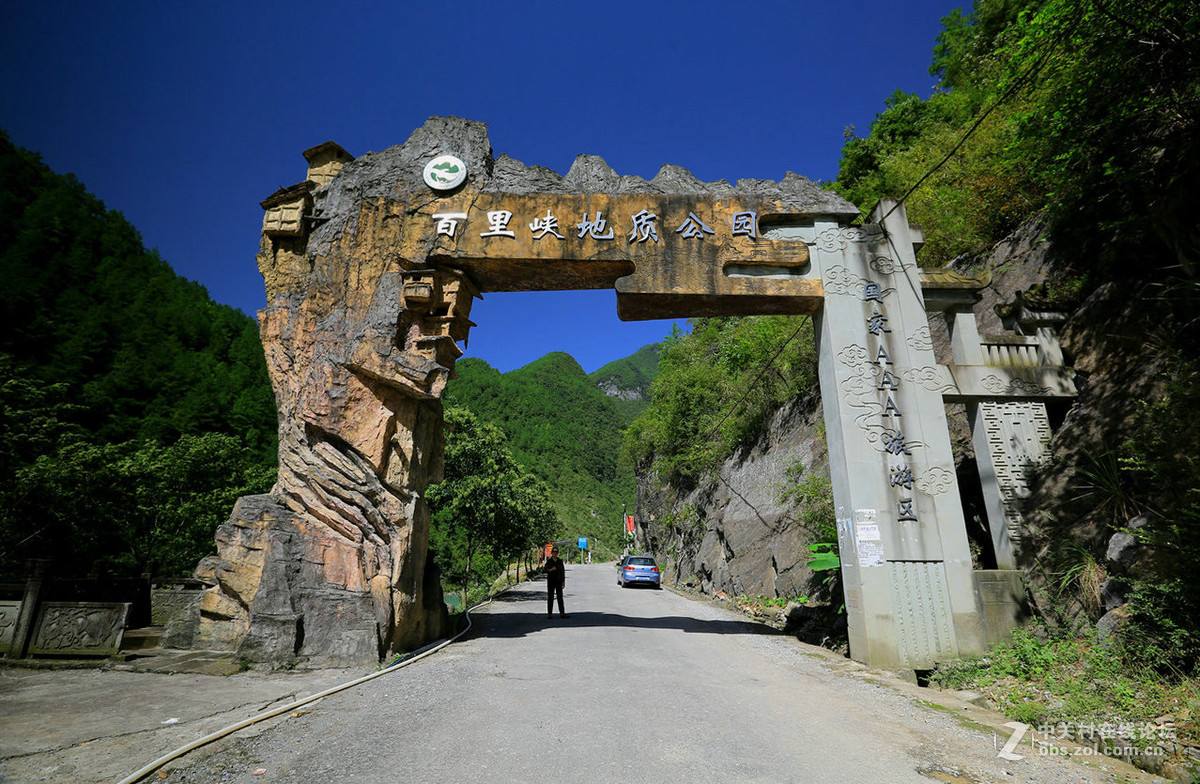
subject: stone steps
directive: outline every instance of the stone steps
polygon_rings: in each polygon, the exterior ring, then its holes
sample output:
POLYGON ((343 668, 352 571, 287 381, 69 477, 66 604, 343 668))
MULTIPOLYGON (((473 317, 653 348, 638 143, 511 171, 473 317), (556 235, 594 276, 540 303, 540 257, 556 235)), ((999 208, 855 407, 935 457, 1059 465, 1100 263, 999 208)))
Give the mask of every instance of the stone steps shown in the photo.
POLYGON ((122 638, 121 651, 143 651, 160 647, 164 626, 151 626, 139 628, 126 629, 122 638))

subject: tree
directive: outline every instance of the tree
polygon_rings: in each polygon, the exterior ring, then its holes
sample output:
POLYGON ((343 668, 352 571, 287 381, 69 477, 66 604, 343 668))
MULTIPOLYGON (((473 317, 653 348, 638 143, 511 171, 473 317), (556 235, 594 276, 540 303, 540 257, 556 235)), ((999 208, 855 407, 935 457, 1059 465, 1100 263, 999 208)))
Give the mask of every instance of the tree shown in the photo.
POLYGON ((73 177, 53 173, 33 153, 17 148, 0 132, 0 324, 0 476, 0 572, 15 572, 22 557, 53 558, 57 574, 104 573, 131 578, 148 571, 161 575, 189 573, 198 559, 213 551, 213 533, 239 494, 263 491, 273 483, 276 447, 276 410, 255 322, 246 315, 212 301, 202 286, 177 276, 166 262, 144 246, 136 230, 117 212, 109 211, 73 177))
POLYGON ((265 492, 274 480, 274 471, 256 460, 254 453, 230 436, 211 433, 198 436, 184 436, 166 448, 152 442, 107 444, 73 441, 19 469, 3 506, 4 527, 8 543, 26 527, 35 527, 30 544, 37 552, 53 555, 58 572, 129 577, 143 574, 176 575, 189 573, 199 559, 212 551, 213 531, 227 516, 237 496, 265 492))
POLYGON ((520 466, 509 451, 504 435, 497 427, 483 422, 466 409, 451 407, 445 410, 445 467, 443 481, 428 488, 427 495, 432 511, 431 545, 441 568, 462 587, 464 605, 472 587, 494 578, 508 561, 524 550, 553 536, 559 525, 543 483, 520 466))

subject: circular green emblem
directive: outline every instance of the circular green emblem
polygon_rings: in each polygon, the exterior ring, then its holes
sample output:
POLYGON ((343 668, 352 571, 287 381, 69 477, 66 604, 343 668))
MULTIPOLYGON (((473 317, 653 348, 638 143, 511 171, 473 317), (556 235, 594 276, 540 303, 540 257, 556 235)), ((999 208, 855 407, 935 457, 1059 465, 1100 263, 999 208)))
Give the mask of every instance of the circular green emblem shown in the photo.
POLYGON ((464 182, 467 175, 467 168, 465 163, 456 156, 445 154, 436 157, 427 163, 424 169, 423 175, 425 183, 430 187, 436 190, 450 190, 456 188, 464 182))

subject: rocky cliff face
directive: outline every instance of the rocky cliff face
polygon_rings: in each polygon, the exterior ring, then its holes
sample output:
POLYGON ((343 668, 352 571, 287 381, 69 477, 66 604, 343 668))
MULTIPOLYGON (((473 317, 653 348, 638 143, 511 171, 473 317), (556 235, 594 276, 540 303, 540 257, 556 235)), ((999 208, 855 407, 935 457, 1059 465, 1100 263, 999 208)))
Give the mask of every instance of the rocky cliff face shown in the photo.
POLYGON ((1033 598, 1047 614, 1077 621, 1109 610, 1108 624, 1117 623, 1124 599, 1121 577, 1139 571, 1150 574, 1135 542, 1126 542, 1119 528, 1139 528, 1146 520, 1137 516, 1136 504, 1124 502, 1119 456, 1144 406, 1162 397, 1171 379, 1171 342, 1176 339, 1161 318, 1161 292, 1152 284, 1127 288, 1109 282, 1096 290, 1077 308, 1063 328, 1063 346, 1078 374, 1079 396, 1055 433, 1051 462, 1035 478, 1027 504, 1029 546, 1020 555, 1020 563, 1030 577, 1033 598), (1095 579, 1114 578, 1101 586, 1102 596, 1084 590, 1060 591, 1059 580, 1063 571, 1079 564, 1083 551, 1097 556, 1099 571, 1095 579))
POLYGON ((661 348, 661 344, 653 343, 642 347, 630 356, 615 360, 590 373, 589 377, 605 395, 628 402, 645 401, 649 398, 650 386, 657 374, 661 348))
MULTIPOLYGON (((1029 473, 1030 496, 1022 502, 1027 533, 1017 562, 1025 573, 1029 596, 1043 616, 1076 622, 1109 610, 1109 625, 1118 622, 1125 596, 1122 578, 1145 553, 1139 553, 1137 543, 1117 529, 1141 524, 1135 510, 1116 509, 1100 485, 1118 481, 1117 450, 1132 430, 1141 402, 1159 398, 1169 378, 1169 353, 1154 349, 1169 344, 1159 320, 1160 293, 1153 284, 1129 287, 1106 283, 1078 302, 1064 293, 1063 273, 1055 271, 1054 248, 1043 238, 1043 223, 1035 219, 1027 222, 987 254, 957 262, 955 267, 974 274, 990 272, 992 280, 974 311, 982 334, 1005 333, 1005 316, 1017 300, 1067 311, 1059 335, 1066 362, 1075 370, 1078 395, 1073 403, 1048 406, 1054 432, 1048 464, 1029 473), (1099 594, 1060 589, 1061 574, 1079 563, 1083 552, 1097 554, 1099 594)), ((982 535, 984 522, 969 426, 962 406, 949 406, 951 428, 963 494, 973 535, 982 535)), ((947 361, 950 353, 944 323, 932 329, 939 361, 947 361)))
POLYGON ((828 467, 818 403, 814 397, 796 399, 776 412, 755 443, 727 458, 721 467, 688 492, 660 484, 655 477, 638 477, 638 509, 644 545, 658 557, 668 579, 696 587, 705 593, 791 597, 808 592, 811 573, 807 567, 808 546, 814 534, 805 529, 784 492, 797 477, 811 472, 827 477, 828 467))
MULTIPOLYGON (((1044 284, 1051 274, 1051 247, 1044 237, 1044 223, 1036 218, 1028 221, 986 253, 958 259, 950 265, 954 270, 991 280, 980 292, 980 301, 973 307, 980 335, 998 335, 1010 332, 1000 315, 1012 305, 1017 296, 1044 284)), ((974 461, 974 450, 964 405, 951 403, 947 408, 956 460, 961 468, 964 461, 974 461)), ((952 361, 947 321, 939 318, 930 318, 930 330, 938 363, 948 363, 952 361)))
MULTIPOLYGON (((1073 403, 1051 404, 1050 417, 1055 430, 1048 465, 1029 474, 1031 493, 1022 506, 1028 529, 1019 558, 1033 602, 1047 615, 1080 619, 1106 611, 1102 631, 1120 622, 1123 576, 1142 558, 1133 539, 1117 529, 1139 526, 1105 504, 1100 483, 1107 467, 1115 466, 1115 449, 1132 429, 1139 402, 1157 398, 1167 382, 1167 360, 1146 341, 1165 327, 1156 322, 1153 285, 1125 290, 1107 283, 1079 302, 1059 301, 1056 306, 1071 306, 1059 335, 1067 363, 1076 370, 1079 395, 1073 403), (1060 574, 1086 551, 1098 554, 1102 594, 1092 596, 1058 590, 1060 574)), ((794 399, 777 411, 759 440, 728 458, 693 490, 664 486, 654 476, 639 476, 639 513, 645 545, 659 557, 671 578, 713 594, 791 597, 808 591, 811 575, 805 567, 810 535, 795 523, 799 512, 782 501, 780 491, 795 480, 786 470, 797 464, 806 472, 826 472, 818 390, 814 389, 807 397, 794 399)), ((981 335, 1010 333, 1004 321, 1014 302, 1060 299, 1061 275, 1054 272, 1053 249, 1043 236, 1043 223, 1032 218, 987 253, 958 260, 951 266, 974 275, 991 275, 974 310, 981 335)), ((952 439, 969 532, 974 541, 987 542, 988 536, 971 434, 964 405, 947 405, 952 439)), ((951 360, 947 324, 933 318, 930 328, 939 362, 951 360)))
POLYGON ((647 399, 647 390, 640 387, 624 387, 617 380, 611 379, 605 379, 597 383, 597 388, 607 396, 626 401, 640 401, 647 399))

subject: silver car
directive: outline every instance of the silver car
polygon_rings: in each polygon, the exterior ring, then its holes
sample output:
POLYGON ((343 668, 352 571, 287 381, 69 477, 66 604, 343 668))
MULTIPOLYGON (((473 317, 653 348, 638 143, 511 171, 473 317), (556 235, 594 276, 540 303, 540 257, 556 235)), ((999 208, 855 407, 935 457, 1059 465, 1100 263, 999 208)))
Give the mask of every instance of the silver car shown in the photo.
POLYGON ((630 555, 625 557, 618 563, 618 584, 622 587, 638 584, 644 584, 651 585, 656 588, 661 588, 661 574, 654 558, 649 556, 638 556, 630 555))

